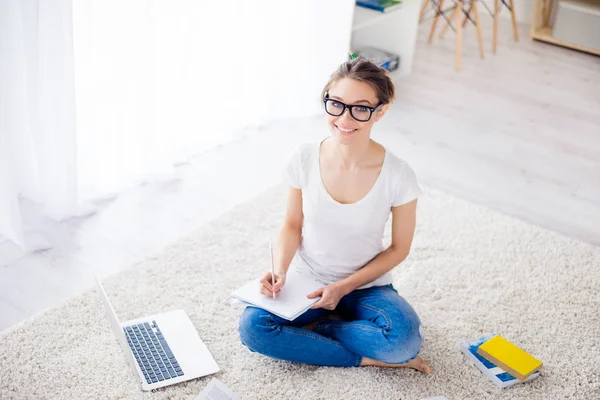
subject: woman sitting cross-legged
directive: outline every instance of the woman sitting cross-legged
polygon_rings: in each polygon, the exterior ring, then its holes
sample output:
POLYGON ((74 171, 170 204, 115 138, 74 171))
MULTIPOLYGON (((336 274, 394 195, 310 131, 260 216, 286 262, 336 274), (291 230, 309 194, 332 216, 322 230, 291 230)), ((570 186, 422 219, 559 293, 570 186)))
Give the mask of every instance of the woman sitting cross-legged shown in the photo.
POLYGON ((311 309, 293 321, 288 321, 259 308, 247 307, 241 316, 239 330, 242 343, 251 350, 278 359, 327 366, 354 367, 363 366, 410 367, 426 373, 432 372, 430 366, 418 356, 423 341, 419 318, 411 306, 392 286, 391 271, 408 256, 414 234, 417 201, 420 191, 414 172, 409 165, 371 138, 372 126, 384 116, 394 96, 394 85, 385 71, 371 62, 359 59, 343 63, 324 87, 322 97, 331 136, 319 143, 302 145, 290 157, 286 171, 289 186, 285 218, 279 236, 279 244, 275 257, 275 282, 268 271, 261 280, 260 292, 269 297, 285 289, 286 273, 291 266, 323 283, 324 287, 310 294, 310 298, 321 297, 311 309), (385 249, 382 243, 385 225, 391 213, 392 219, 391 245, 385 249), (331 310, 342 319, 327 318, 331 310))

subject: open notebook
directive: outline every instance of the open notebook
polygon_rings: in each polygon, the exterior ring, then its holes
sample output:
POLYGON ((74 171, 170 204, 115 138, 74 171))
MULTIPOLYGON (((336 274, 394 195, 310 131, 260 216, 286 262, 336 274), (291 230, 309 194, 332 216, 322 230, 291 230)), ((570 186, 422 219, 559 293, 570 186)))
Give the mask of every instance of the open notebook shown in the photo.
POLYGON ((259 292, 260 284, 259 277, 231 293, 232 297, 250 305, 266 310, 278 316, 287 320, 293 320, 305 312, 321 298, 309 299, 306 296, 324 286, 323 284, 308 276, 300 274, 293 266, 287 273, 285 285, 278 294, 276 299, 264 295, 259 292))

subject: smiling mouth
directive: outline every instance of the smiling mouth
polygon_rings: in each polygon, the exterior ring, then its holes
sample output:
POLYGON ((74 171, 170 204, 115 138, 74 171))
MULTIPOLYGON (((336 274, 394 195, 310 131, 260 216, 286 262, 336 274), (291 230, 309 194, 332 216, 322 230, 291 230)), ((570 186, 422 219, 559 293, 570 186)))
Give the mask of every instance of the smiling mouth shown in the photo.
POLYGON ((349 135, 355 132, 358 129, 349 129, 341 128, 338 126, 334 124, 334 125, 339 132, 344 135, 349 135))

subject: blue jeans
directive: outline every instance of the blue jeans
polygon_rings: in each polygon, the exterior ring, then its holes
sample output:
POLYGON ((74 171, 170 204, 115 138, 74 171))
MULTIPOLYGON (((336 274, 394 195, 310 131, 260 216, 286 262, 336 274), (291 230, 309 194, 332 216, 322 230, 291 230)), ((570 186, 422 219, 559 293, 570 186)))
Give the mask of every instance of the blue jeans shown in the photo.
POLYGON ((407 301, 399 295, 392 285, 357 290, 343 297, 334 312, 343 320, 325 319, 330 311, 322 309, 312 309, 290 322, 260 308, 247 307, 240 318, 239 332, 242 343, 252 351, 274 358, 296 362, 327 366, 349 367, 360 366, 363 356, 390 364, 404 364, 418 356, 422 342, 419 318, 407 301), (301 328, 316 321, 313 331, 301 328))

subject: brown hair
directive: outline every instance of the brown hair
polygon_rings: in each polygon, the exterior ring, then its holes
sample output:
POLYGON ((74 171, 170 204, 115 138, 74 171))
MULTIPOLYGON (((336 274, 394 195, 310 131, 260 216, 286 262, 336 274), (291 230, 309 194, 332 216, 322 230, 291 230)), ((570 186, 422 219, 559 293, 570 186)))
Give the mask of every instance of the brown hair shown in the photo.
POLYGON ((367 60, 358 58, 344 62, 338 68, 331 76, 330 80, 323 89, 321 97, 324 98, 333 84, 334 83, 344 78, 348 78, 369 84, 375 91, 379 102, 383 104, 389 104, 394 100, 395 94, 395 88, 393 83, 386 70, 372 62, 367 60))

